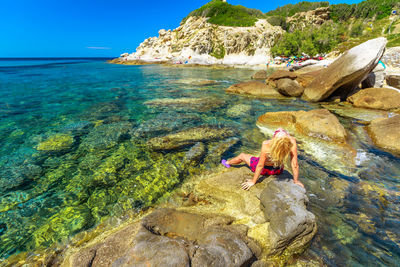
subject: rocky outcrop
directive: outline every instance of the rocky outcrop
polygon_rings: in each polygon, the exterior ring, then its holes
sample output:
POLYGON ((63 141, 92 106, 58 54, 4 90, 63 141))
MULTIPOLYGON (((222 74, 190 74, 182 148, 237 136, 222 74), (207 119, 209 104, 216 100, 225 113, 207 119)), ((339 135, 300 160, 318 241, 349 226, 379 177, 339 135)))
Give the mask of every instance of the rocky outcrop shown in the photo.
POLYGON ((285 96, 292 96, 296 97, 301 95, 303 93, 304 89, 303 87, 299 85, 299 83, 295 80, 284 78, 285 79, 281 79, 276 82, 276 87, 279 93, 285 96))
POLYGON ((257 125, 260 127, 275 128, 282 127, 289 130, 294 131, 299 134, 340 142, 345 142, 347 134, 344 128, 336 117, 326 109, 317 109, 319 110, 303 111, 293 111, 269 112, 260 116, 257 121, 257 125))
POLYGON ((305 90, 303 96, 307 100, 315 102, 324 100, 337 90, 341 96, 346 96, 352 90, 359 85, 376 66, 383 55, 387 41, 383 36, 363 43, 347 51, 341 56, 326 68, 322 70, 320 74, 311 82, 305 90))
POLYGON ((279 27, 270 25, 265 19, 258 20, 253 27, 234 27, 220 26, 208 23, 208 18, 191 16, 180 26, 172 31, 160 30, 158 37, 152 37, 145 40, 136 50, 136 52, 129 55, 123 54, 120 59, 123 61, 133 61, 139 59, 143 61, 166 61, 197 64, 264 64, 270 59, 270 48, 273 44, 275 40, 283 34, 283 30, 279 27))
POLYGON ((384 119, 380 118, 373 120, 367 128, 370 135, 375 145, 381 148, 400 155, 400 115, 396 115, 396 116, 389 118, 384 119))
POLYGON ((265 97, 278 98, 283 96, 273 88, 274 87, 269 86, 262 82, 258 81, 251 81, 249 82, 244 82, 230 86, 226 91, 228 93, 242 94, 256 96, 261 97, 265 97))
POLYGON ((289 26, 289 31, 292 32, 295 30, 300 30, 310 25, 321 25, 325 22, 330 19, 329 13, 329 7, 321 7, 314 10, 312 10, 305 12, 299 12, 292 16, 287 18, 286 23, 291 26, 289 26))
POLYGON ((349 97, 347 100, 351 103, 356 107, 361 107, 366 108, 386 110, 396 109, 400 108, 400 92, 392 89, 382 88, 367 88, 369 89, 364 89, 349 97))
POLYGON ((270 254, 282 253, 285 249, 287 251, 298 252, 304 250, 304 245, 310 242, 317 230, 316 219, 314 215, 306 209, 308 201, 304 188, 297 186, 292 182, 287 180, 272 180, 263 191, 260 196, 261 205, 266 219, 270 224, 267 238, 271 245, 270 254))
POLYGON ((398 89, 400 89, 400 74, 391 74, 393 75, 388 75, 388 77, 386 79, 387 84, 390 86, 394 87, 398 89))
POLYGON ((393 47, 387 49, 382 58, 382 62, 383 61, 385 65, 396 68, 399 68, 400 66, 400 47, 393 47))

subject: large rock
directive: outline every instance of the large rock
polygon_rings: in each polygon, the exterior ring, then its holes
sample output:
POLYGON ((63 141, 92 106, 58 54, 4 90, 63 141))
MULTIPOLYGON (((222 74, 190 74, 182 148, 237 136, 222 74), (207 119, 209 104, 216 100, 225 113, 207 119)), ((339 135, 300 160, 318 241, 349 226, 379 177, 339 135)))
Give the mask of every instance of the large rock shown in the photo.
POLYGON ((274 81, 285 78, 294 79, 298 78, 296 73, 285 70, 279 70, 274 72, 268 77, 268 80, 273 81, 274 81))
POLYGON ((175 149, 194 144, 198 142, 204 142, 216 140, 221 140, 235 135, 235 133, 232 129, 226 128, 221 128, 204 126, 200 126, 178 132, 178 133, 171 134, 161 137, 157 137, 150 139, 148 143, 151 148, 155 150, 168 150, 175 149))
POLYGON ((229 218, 215 215, 207 217, 205 216, 172 209, 160 209, 145 217, 142 221, 142 225, 133 242, 133 247, 123 256, 113 262, 119 266, 140 266, 144 265, 157 266, 240 266, 247 264, 253 257, 253 253, 246 243, 250 241, 245 237, 246 228, 235 226, 228 226, 227 224, 233 221, 229 218))
POLYGON ((257 121, 257 126, 262 127, 274 128, 283 127, 301 134, 313 137, 340 142, 345 142, 347 134, 344 128, 336 117, 326 109, 317 109, 319 110, 303 111, 294 111, 272 112, 264 113, 266 114, 260 116, 257 121))
POLYGON ((275 179, 269 183, 267 187, 262 191, 260 198, 261 205, 265 215, 266 220, 270 222, 268 236, 271 247, 269 252, 272 254, 281 254, 285 249, 287 254, 289 252, 296 253, 301 252, 314 236, 317 230, 316 217, 306 209, 306 204, 308 203, 308 199, 305 193, 305 189, 288 180, 279 179, 275 179))
POLYGON ((269 86, 262 82, 258 81, 252 81, 248 82, 244 82, 230 86, 226 91, 228 93, 232 93, 249 95, 263 97, 271 97, 275 98, 278 97, 282 97, 282 95, 273 88, 274 87, 269 86))
POLYGON ((281 79, 276 82, 277 89, 279 93, 285 96, 292 96, 296 97, 301 95, 303 93, 304 89, 305 88, 301 87, 297 81, 287 78, 283 78, 285 79, 281 79))
POLYGON ((363 43, 347 51, 330 65, 326 69, 322 70, 320 75, 306 88, 303 95, 306 100, 316 102, 324 100, 337 90, 341 91, 341 94, 345 95, 359 85, 376 66, 384 53, 387 40, 383 36, 363 43))
POLYGON ((385 80, 385 78, 386 74, 385 69, 382 64, 378 64, 375 68, 367 77, 363 82, 362 80, 362 88, 371 88, 375 87, 376 88, 380 88, 382 87, 385 80))
POLYGON ((369 89, 364 89, 349 97, 347 100, 351 103, 356 107, 368 108, 375 109, 388 110, 400 108, 400 92, 392 89, 384 88, 367 88, 369 89))
POLYGON ((396 115, 396 116, 389 118, 384 119, 380 118, 373 120, 367 128, 370 135, 372 139, 376 146, 397 154, 400 154, 400 115, 396 115))
POLYGON ((393 75, 388 75, 386 79, 387 84, 390 86, 400 89, 400 74, 395 74, 393 75))
POLYGON ((251 77, 252 79, 263 80, 267 79, 268 75, 268 72, 265 70, 261 70, 257 72, 252 76, 251 77))

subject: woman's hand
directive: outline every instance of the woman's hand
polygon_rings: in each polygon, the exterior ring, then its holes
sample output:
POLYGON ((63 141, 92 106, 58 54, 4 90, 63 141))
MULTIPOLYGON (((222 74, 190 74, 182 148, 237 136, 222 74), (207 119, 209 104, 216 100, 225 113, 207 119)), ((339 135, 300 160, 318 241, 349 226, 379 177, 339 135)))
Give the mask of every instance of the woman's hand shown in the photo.
POLYGON ((305 188, 303 184, 299 181, 294 181, 294 183, 299 185, 304 188, 305 188))
POLYGON ((252 181, 253 180, 247 179, 246 182, 242 183, 242 189, 247 190, 248 190, 256 183, 252 181))

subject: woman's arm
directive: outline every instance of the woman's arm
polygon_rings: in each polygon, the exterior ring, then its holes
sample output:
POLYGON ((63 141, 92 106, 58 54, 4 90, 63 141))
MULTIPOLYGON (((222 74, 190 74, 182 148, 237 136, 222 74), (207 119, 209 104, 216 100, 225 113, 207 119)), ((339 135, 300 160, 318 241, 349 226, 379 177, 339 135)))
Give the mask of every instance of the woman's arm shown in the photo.
POLYGON ((256 183, 259 178, 260 175, 262 170, 264 167, 266 159, 267 147, 268 141, 264 141, 262 145, 260 154, 260 158, 255 171, 254 174, 253 179, 249 180, 248 180, 242 184, 242 188, 245 190, 247 190, 256 183))
POLYGON ((294 183, 298 184, 304 188, 304 186, 299 180, 298 182, 299 171, 297 147, 297 143, 295 138, 292 138, 291 141, 293 145, 292 149, 291 150, 291 166, 293 174, 293 177, 294 183))

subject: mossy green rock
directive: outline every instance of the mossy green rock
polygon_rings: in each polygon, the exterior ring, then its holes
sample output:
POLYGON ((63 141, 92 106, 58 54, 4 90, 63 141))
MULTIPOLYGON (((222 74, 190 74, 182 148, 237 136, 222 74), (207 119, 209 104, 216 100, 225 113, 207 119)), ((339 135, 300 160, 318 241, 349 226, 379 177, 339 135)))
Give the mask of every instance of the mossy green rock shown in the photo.
POLYGON ((49 137, 49 138, 42 142, 37 146, 37 150, 41 151, 52 152, 57 152, 69 149, 73 145, 74 141, 73 137, 69 135, 65 134, 57 134, 55 135, 49 137))
POLYGON ((41 247, 46 246, 55 242, 63 238, 67 238, 77 232, 81 230, 89 228, 94 222, 89 209, 83 205, 78 207, 68 207, 64 208, 58 213, 48 219, 47 222, 33 233, 33 237, 36 247, 41 247))

